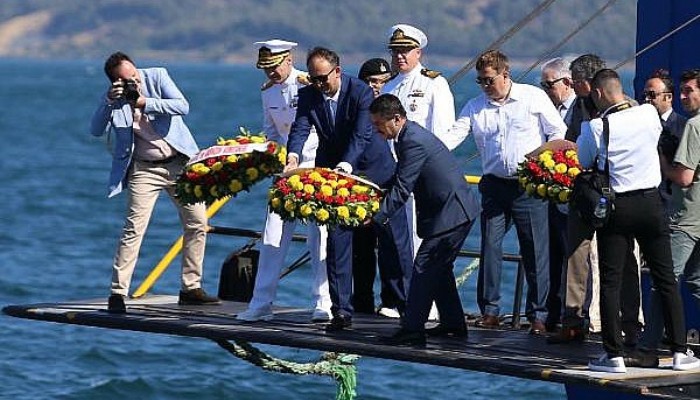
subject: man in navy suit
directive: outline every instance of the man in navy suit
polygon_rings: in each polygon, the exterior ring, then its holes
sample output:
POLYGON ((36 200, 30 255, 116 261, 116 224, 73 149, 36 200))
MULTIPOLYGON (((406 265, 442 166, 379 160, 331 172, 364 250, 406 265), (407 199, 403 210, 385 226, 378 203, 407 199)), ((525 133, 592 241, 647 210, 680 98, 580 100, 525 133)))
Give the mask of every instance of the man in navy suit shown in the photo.
POLYGON ((380 210, 372 219, 377 224, 385 224, 407 201, 412 192, 415 197, 417 216, 417 234, 423 240, 415 257, 406 310, 401 329, 384 342, 391 344, 424 345, 425 335, 466 337, 467 330, 453 272, 454 262, 480 210, 479 203, 474 193, 467 184, 457 161, 447 148, 435 135, 413 122, 406 119, 406 112, 398 98, 388 93, 377 98, 370 106, 371 120, 378 132, 387 140, 394 140, 398 164, 392 185, 381 202, 380 210), (440 324, 426 332, 425 327, 433 300, 440 315, 440 324))
MULTIPOLYGON (((287 146, 289 153, 285 171, 297 168, 303 146, 313 125, 320 139, 315 161, 317 167, 335 168, 356 175, 362 175, 381 186, 390 181, 396 167, 388 143, 377 135, 373 135, 369 114, 369 106, 373 99, 372 89, 363 81, 342 73, 338 55, 329 49, 318 47, 311 50, 307 57, 307 64, 311 85, 299 90, 297 114, 289 135, 287 146)), ((326 330, 337 331, 350 326, 353 310, 351 303, 352 287, 352 229, 340 226, 328 231, 327 266, 333 317, 326 330)), ((403 275, 397 262, 393 274, 394 290, 405 300, 403 292, 403 275)))

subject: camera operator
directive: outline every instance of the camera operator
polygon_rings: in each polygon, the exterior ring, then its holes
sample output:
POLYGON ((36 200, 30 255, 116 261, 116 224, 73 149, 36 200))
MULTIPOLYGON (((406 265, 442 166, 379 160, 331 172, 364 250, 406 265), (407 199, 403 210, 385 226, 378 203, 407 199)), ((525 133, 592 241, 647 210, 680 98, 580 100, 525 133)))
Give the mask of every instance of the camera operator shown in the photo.
POLYGON ((187 161, 199 151, 197 145, 182 117, 189 112, 189 104, 164 68, 137 69, 132 60, 124 53, 118 52, 111 55, 105 62, 104 71, 111 83, 106 95, 100 103, 91 121, 91 135, 98 136, 109 134, 114 135, 114 148, 108 198, 117 195, 124 187, 128 187, 127 215, 113 263, 111 294, 108 300, 108 311, 112 313, 126 313, 125 302, 143 238, 155 204, 161 190, 165 190, 174 202, 184 230, 184 241, 182 261, 182 281, 178 304, 197 305, 220 303, 217 298, 208 296, 201 288, 202 268, 205 247, 207 218, 204 204, 183 205, 174 199, 174 183, 187 161))

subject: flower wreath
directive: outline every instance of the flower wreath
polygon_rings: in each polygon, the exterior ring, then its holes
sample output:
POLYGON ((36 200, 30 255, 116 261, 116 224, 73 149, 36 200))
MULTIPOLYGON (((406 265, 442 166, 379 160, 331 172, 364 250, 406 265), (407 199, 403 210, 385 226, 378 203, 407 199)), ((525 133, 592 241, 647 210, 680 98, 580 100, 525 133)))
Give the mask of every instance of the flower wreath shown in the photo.
POLYGON ((265 134, 252 134, 244 128, 240 128, 241 134, 231 139, 218 138, 216 145, 201 151, 189 160, 183 171, 178 177, 176 183, 176 196, 182 204, 191 204, 203 202, 208 205, 219 199, 236 195, 243 190, 248 191, 252 185, 276 173, 281 172, 286 161, 286 148, 273 141, 267 141, 265 134))
POLYGON ((517 170, 519 183, 530 196, 551 201, 558 204, 565 204, 570 200, 574 178, 582 171, 579 163, 576 150, 569 149, 556 151, 545 150, 536 157, 530 157, 519 164, 517 170))

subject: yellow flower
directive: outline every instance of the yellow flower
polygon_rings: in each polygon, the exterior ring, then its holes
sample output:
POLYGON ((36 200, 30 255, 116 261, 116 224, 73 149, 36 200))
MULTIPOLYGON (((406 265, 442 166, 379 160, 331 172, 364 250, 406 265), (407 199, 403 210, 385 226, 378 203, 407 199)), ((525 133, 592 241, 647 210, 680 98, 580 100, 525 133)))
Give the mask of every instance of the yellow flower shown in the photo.
POLYGON ((535 184, 529 182, 525 188, 526 192, 528 195, 532 195, 536 191, 536 187, 535 184))
POLYGON ((246 169, 246 174, 248 178, 248 179, 252 181, 257 179, 259 175, 259 171, 255 168, 253 167, 251 167, 246 169))
POLYGON ((252 143, 265 143, 266 139, 264 136, 251 136, 250 139, 252 143))
POLYGON ((321 182, 325 179, 321 176, 321 174, 316 171, 314 171, 309 174, 309 177, 312 181, 317 182, 321 182))
POLYGON ((337 181, 338 185, 340 186, 344 186, 349 182, 345 179, 341 179, 337 181))
POLYGON ((380 206, 379 202, 372 200, 374 201, 369 201, 369 203, 368 203, 372 212, 375 213, 379 210, 380 206))
POLYGON ((217 186, 211 186, 209 190, 209 194, 214 197, 217 198, 219 197, 217 186))
POLYGON ((241 182, 239 180, 235 179, 233 179, 229 184, 229 189, 233 194, 237 193, 242 190, 243 186, 241 182))
POLYGON ((520 184, 523 188, 525 188, 528 182, 528 178, 524 176, 522 176, 518 178, 518 180, 520 184))
POLYGON ((539 184, 537 187, 537 194, 542 197, 543 197, 546 195, 547 191, 547 186, 544 184, 539 184))
POLYGON ((546 160, 545 159, 543 163, 546 168, 551 169, 555 166, 556 162, 552 159, 550 158, 546 160))
POLYGON ((350 215, 349 210, 346 206, 340 206, 336 208, 336 209, 338 217, 344 220, 345 220, 349 219, 350 215))
POLYGON ((263 163, 259 165, 259 167, 260 171, 264 173, 262 174, 267 174, 270 170, 270 168, 266 165, 268 164, 263 163))
POLYGON ((365 220, 365 219, 367 215, 367 211, 364 207, 360 206, 359 206, 355 209, 355 213, 357 217, 361 220, 365 220))
POLYGON ((281 202, 280 198, 276 197, 275 197, 270 200, 270 204, 272 209, 277 210, 280 208, 281 202))
POLYGON ((567 167, 566 164, 562 163, 557 163, 554 168, 555 172, 560 173, 564 173, 567 171, 567 167))
POLYGON ((211 170, 203 164, 201 163, 197 163, 192 166, 191 170, 197 174, 197 175, 202 176, 208 174, 211 170))
POLYGON ((223 167, 223 163, 222 163, 218 161, 211 166, 211 170, 216 171, 214 172, 221 170, 223 167))
POLYGON ((342 197, 346 197, 349 196, 350 193, 347 188, 340 188, 339 190, 338 188, 337 194, 342 197))
POLYGON ((333 193, 333 189, 332 187, 327 185, 323 185, 322 187, 321 185, 321 193, 326 196, 331 196, 333 193))
POLYGON ((570 158, 570 159, 576 157, 577 155, 576 151, 572 149, 565 151, 565 157, 570 158))
POLYGON ((329 180, 331 181, 327 181, 327 182, 330 186, 331 187, 334 189, 338 186, 338 182, 334 180, 329 180))
POLYGON ((353 193, 358 194, 363 194, 368 192, 369 188, 365 186, 359 185, 353 185, 351 190, 352 190, 353 193))
POLYGON ((194 193, 195 197, 200 198, 201 198, 203 194, 201 185, 196 185, 194 188, 194 193))
POLYGON ((236 155, 230 155, 226 158, 226 162, 229 163, 236 163, 238 161, 239 157, 236 155))
POLYGON ((571 177, 576 177, 581 172, 579 168, 575 167, 573 167, 568 170, 568 175, 571 177))
POLYGON ((323 222, 327 221, 329 217, 329 214, 327 210, 323 209, 320 209, 315 212, 315 216, 318 221, 323 222))
POLYGON ((561 190, 558 195, 559 200, 563 203, 568 202, 570 197, 571 191, 568 189, 563 189, 565 190, 561 190))
POLYGON ((278 158, 279 162, 283 164, 285 164, 287 159, 287 152, 285 148, 283 148, 279 151, 278 158))
POLYGON ((286 211, 291 212, 295 210, 296 206, 293 200, 289 199, 288 198, 285 202, 284 207, 286 211))
POLYGON ((539 155, 539 161, 544 162, 545 162, 552 159, 553 152, 550 150, 546 150, 539 155))
POLYGON ((560 188, 559 188, 555 186, 551 186, 547 189, 547 193, 548 197, 553 198, 558 198, 558 196, 560 192, 560 188))
POLYGON ((297 175, 293 175, 289 177, 288 182, 291 186, 292 185, 295 183, 300 182, 300 177, 297 175))
POLYGON ((313 185, 309 184, 305 184, 303 188, 303 191, 308 194, 313 194, 315 191, 315 189, 313 185))
POLYGON ((300 212, 303 217, 307 217, 313 213, 313 209, 310 205, 306 204, 303 204, 300 208, 300 212))
POLYGON ((304 185, 302 182, 298 181, 291 184, 292 189, 296 191, 300 191, 303 190, 304 186, 304 185))

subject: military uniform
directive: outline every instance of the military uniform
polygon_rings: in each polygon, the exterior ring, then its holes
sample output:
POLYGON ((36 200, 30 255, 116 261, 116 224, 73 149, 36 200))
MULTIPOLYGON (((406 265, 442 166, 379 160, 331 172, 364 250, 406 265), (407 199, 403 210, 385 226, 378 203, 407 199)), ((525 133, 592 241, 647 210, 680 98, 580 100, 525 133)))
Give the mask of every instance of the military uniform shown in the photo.
MULTIPOLYGON (((239 314, 238 319, 251 320, 268 319, 271 315, 271 306, 275 299, 278 281, 295 228, 297 223, 283 221, 278 214, 269 211, 263 233, 261 250, 253 297, 246 312, 239 314)), ((297 109, 298 89, 308 85, 308 76, 303 72, 291 67, 290 74, 284 82, 277 84, 269 80, 263 84, 261 93, 264 118, 263 129, 268 139, 286 145, 292 122, 294 121, 297 109)), ((312 319, 318 321, 329 320, 331 303, 328 287, 326 267, 326 229, 309 223, 307 244, 310 250, 313 273, 312 296, 316 306, 312 319)), ((285 60, 291 49, 296 43, 277 40, 256 43, 260 46, 257 66, 262 69, 275 67, 285 60)), ((314 167, 316 150, 318 146, 318 136, 313 128, 302 150, 299 167, 314 167)))

